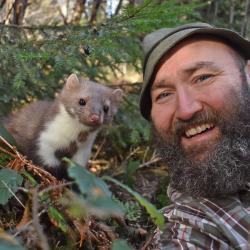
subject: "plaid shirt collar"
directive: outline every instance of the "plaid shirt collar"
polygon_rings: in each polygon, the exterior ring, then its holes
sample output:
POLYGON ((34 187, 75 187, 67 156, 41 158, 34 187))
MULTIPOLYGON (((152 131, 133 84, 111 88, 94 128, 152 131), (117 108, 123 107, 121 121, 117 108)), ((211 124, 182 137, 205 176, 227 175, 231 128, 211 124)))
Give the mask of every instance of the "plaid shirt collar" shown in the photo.
POLYGON ((166 219, 166 228, 161 235, 159 249, 245 249, 243 250, 250 249, 250 183, 248 183, 246 190, 236 194, 223 196, 212 198, 194 198, 188 195, 180 193, 170 187, 168 189, 168 194, 173 202, 173 206, 163 209, 164 215, 166 219))

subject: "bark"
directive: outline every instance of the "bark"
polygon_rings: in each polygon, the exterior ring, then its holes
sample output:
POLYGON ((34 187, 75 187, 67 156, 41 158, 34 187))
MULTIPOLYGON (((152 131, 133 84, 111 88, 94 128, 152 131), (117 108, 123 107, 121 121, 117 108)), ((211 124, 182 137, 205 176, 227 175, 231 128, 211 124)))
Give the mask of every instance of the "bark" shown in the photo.
POLYGON ((61 7, 58 7, 58 10, 61 17, 65 26, 66 25, 68 24, 67 15, 64 15, 62 11, 61 7))
POLYGON ((250 0, 245 0, 245 12, 244 17, 241 28, 241 34, 242 36, 246 36, 248 23, 249 21, 249 16, 250 0))
POLYGON ((69 20, 68 16, 69 18, 69 0, 67 0, 66 3, 66 13, 64 14, 62 10, 62 7, 59 5, 57 9, 58 9, 60 15, 63 21, 64 25, 68 25, 69 21, 68 18, 69 20))
POLYGON ((229 28, 232 28, 233 27, 235 12, 235 6, 236 0, 231 0, 230 3, 230 8, 229 23, 229 28))
POLYGON ((212 22, 215 23, 218 15, 219 5, 219 0, 214 0, 214 13, 212 22))
POLYGON ((120 0, 116 8, 114 15, 118 15, 123 3, 123 0, 120 0))
POLYGON ((96 22, 97 16, 98 11, 100 6, 102 2, 102 0, 94 0, 93 3, 93 5, 90 19, 89 23, 92 24, 96 22))
POLYGON ((23 21, 26 9, 28 5, 28 0, 15 0, 13 7, 13 19, 11 23, 17 25, 21 25, 23 21))
POLYGON ((79 24, 83 13, 85 12, 85 8, 86 0, 76 0, 76 1, 73 11, 74 11, 72 21, 73 24, 79 24))

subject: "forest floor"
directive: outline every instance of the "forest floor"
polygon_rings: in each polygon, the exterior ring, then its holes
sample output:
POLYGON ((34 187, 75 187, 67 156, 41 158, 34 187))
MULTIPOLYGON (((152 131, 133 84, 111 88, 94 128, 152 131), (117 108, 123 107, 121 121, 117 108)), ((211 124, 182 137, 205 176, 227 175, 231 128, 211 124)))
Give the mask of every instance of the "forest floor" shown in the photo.
MULTIPOLYGON (((148 250, 154 249, 151 243, 155 226, 144 207, 140 206, 135 198, 128 192, 124 189, 112 183, 108 184, 110 190, 115 198, 126 208, 123 216, 115 216, 102 219, 93 215, 80 219, 72 216, 71 211, 59 201, 65 187, 70 190, 68 185, 57 180, 48 173, 34 166, 16 151, 9 160, 8 156, 4 167, 12 168, 21 173, 24 178, 24 182, 15 195, 5 204, 0 206, 0 240, 8 235, 17 236, 19 243, 27 249, 69 249, 106 250, 111 249, 112 242, 116 239, 124 239, 133 249, 148 250), (38 188, 31 185, 32 173, 39 182, 38 188), (49 195, 41 195, 42 186, 47 191, 51 188, 49 195), (55 190, 49 186, 58 186, 55 190), (51 203, 56 209, 51 210, 51 203), (47 246, 42 244, 43 241, 47 243, 47 246)), ((120 169, 104 168, 104 170, 96 160, 90 162, 89 171, 100 177, 104 175, 113 177, 121 182, 126 184, 157 207, 158 209, 169 203, 166 193, 168 178, 168 174, 167 169, 158 162, 149 165, 145 164, 141 167, 136 169, 131 175, 124 174, 124 170, 120 167, 120 169)), ((0 159, 3 159, 6 154, 0 151, 0 159)), ((67 195, 73 196, 74 194, 67 191, 67 195)), ((74 202, 71 196, 67 201, 74 202)), ((126 249, 117 247, 118 250, 126 249)))

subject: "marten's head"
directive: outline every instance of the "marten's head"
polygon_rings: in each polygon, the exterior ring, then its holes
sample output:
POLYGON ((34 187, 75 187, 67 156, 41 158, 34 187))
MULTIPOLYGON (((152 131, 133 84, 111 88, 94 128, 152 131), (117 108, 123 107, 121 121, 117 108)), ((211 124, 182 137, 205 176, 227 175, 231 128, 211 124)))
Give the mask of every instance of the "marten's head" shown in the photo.
POLYGON ((113 117, 117 111, 119 103, 122 101, 123 90, 119 89, 113 89, 95 82, 86 80, 79 79, 75 74, 71 74, 68 78, 61 92, 58 96, 59 101, 63 104, 67 112, 74 118, 79 120, 79 122, 85 125, 93 127, 98 127, 103 124, 111 122, 113 117))

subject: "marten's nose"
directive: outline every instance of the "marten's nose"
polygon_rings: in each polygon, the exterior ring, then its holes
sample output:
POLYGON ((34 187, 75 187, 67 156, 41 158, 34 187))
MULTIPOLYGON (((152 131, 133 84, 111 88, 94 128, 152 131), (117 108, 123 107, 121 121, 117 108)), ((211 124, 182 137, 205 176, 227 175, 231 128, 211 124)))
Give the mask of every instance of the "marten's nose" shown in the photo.
POLYGON ((90 118, 91 123, 93 123, 95 125, 99 125, 101 123, 101 119, 100 115, 94 114, 92 114, 90 118))

